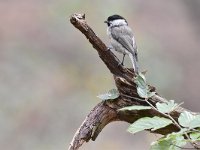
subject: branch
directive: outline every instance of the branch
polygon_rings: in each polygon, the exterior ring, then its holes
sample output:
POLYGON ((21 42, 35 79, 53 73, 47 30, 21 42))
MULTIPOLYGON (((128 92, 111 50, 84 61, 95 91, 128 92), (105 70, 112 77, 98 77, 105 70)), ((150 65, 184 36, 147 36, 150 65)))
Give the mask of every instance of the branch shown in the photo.
MULTIPOLYGON (((77 150, 84 142, 88 142, 91 138, 94 141, 105 126, 111 122, 116 121, 124 121, 130 123, 132 123, 138 119, 143 117, 147 117, 160 116, 165 117, 159 112, 152 109, 148 110, 130 111, 118 111, 118 109, 128 106, 136 105, 149 106, 137 93, 137 88, 133 80, 134 74, 134 70, 132 69, 125 68, 121 65, 119 65, 119 61, 111 51, 107 50, 106 46, 96 35, 89 25, 85 22, 85 15, 81 14, 73 14, 70 18, 71 23, 79 30, 83 33, 92 45, 97 51, 100 57, 112 74, 113 74, 116 86, 120 94, 120 95, 116 100, 103 101, 96 105, 90 112, 85 119, 80 127, 75 134, 69 147, 69 150, 77 150)), ((175 132, 180 130, 176 126, 172 124, 164 128, 154 131, 154 133, 158 133, 164 135, 175 132)), ((163 99, 157 92, 156 95, 148 100, 154 107, 157 102, 163 102, 167 100, 163 99)), ((179 117, 180 113, 186 110, 180 106, 177 110, 170 114, 175 121, 179 117)), ((152 91, 156 92, 155 87, 149 86, 152 91)))

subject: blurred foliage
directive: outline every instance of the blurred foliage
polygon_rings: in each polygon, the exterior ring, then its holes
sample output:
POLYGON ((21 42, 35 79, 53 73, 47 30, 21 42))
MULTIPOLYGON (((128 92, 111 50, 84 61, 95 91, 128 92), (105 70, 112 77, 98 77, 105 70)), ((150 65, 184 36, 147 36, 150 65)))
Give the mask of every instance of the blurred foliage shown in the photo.
MULTIPOLYGON (((82 34, 73 27, 69 21, 69 16, 75 12, 81 12, 85 13, 88 22, 99 37, 109 44, 106 32, 106 25, 102 23, 109 15, 117 13, 125 17, 128 21, 135 34, 139 51, 139 63, 143 71, 148 70, 147 77, 147 81, 156 86, 160 94, 167 98, 185 102, 185 106, 193 110, 198 111, 200 82, 197 78, 200 76, 199 61, 200 52, 199 35, 199 26, 198 15, 194 15, 198 8, 199 3, 196 0, 190 1, 190 6, 186 0, 166 1, 151 1, 139 0, 117 1, 111 0, 107 1, 77 0, 61 0, 57 1, 49 0, 19 0, 6 1, 2 0, 0 2, 0 72, 0 116, 0 149, 11 150, 23 150, 66 149, 76 130, 84 119, 87 114, 99 101, 96 95, 110 89, 115 88, 111 74, 99 58, 96 52, 82 34)), ((134 144, 136 149, 148 149, 149 143, 153 140, 150 134, 139 134, 132 136, 125 132, 127 125, 116 123, 107 126, 98 138, 96 142, 90 142, 81 149, 127 149, 131 149, 134 144)), ((131 66, 127 58, 125 66, 131 66)))

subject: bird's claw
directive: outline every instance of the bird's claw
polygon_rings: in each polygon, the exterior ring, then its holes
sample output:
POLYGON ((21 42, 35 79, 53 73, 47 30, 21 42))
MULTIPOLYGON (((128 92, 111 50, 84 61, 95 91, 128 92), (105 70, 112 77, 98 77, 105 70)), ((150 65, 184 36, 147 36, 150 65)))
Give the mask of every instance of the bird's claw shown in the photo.
POLYGON ((108 48, 104 51, 108 51, 112 50, 112 47, 106 47, 108 48))
POLYGON ((118 64, 118 68, 120 66, 124 66, 123 62, 119 62, 118 64))

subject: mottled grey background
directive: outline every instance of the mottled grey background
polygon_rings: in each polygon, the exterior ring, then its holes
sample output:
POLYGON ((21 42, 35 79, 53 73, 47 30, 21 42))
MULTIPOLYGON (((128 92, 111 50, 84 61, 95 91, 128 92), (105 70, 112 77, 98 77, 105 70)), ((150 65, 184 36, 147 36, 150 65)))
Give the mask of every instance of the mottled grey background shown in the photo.
MULTIPOLYGON (((164 1, 156 0, 152 1, 140 0, 118 0, 120 1, 110 0, 97 1, 91 0, 16 0, 0 0, 0 149, 7 150, 63 150, 67 148, 76 130, 90 111, 100 100, 95 96, 115 87, 112 76, 99 58, 96 52, 81 33, 72 26, 69 21, 69 16, 75 12, 81 12, 86 14, 87 21, 91 25, 98 36, 107 44, 109 44, 106 32, 106 26, 103 22, 108 16, 117 13, 127 18, 129 24, 134 31, 139 51, 139 63, 142 70, 148 70, 147 78, 149 83, 157 87, 160 94, 169 99, 174 99, 178 102, 184 102, 183 106, 194 111, 199 111, 200 102, 199 97, 200 82, 199 78, 200 74, 200 8, 200 1, 196 0, 170 0, 164 1)), ((133 135, 125 131, 129 124, 121 122, 116 122, 109 125, 104 129, 95 142, 89 142, 80 149, 85 150, 124 150, 136 149, 145 150, 149 148, 150 143, 159 136, 144 132, 133 135)), ((130 67, 130 61, 127 56, 126 66, 130 67)))

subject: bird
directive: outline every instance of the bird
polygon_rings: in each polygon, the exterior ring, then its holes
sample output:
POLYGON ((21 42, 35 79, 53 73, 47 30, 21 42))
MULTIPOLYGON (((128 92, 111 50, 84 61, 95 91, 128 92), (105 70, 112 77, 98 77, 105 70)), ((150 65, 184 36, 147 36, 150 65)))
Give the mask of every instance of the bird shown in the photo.
POLYGON ((123 59, 121 64, 123 65, 125 55, 128 55, 130 58, 133 66, 134 72, 138 74, 138 58, 137 47, 134 35, 133 34, 132 30, 128 25, 128 24, 127 20, 123 17, 119 15, 115 14, 108 17, 106 21, 103 22, 107 24, 107 35, 109 36, 111 47, 111 49, 113 49, 118 52, 123 54, 123 59))

